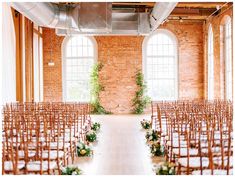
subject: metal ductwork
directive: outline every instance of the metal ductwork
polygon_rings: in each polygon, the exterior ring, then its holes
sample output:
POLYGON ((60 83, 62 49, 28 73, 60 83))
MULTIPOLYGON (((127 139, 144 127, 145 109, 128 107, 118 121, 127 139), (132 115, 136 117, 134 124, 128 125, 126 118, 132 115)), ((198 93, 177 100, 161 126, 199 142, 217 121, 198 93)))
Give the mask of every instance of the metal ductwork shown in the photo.
MULTIPOLYGON (((149 19, 149 13, 137 13, 132 10, 122 10, 124 11, 116 10, 112 10, 111 17, 107 23, 110 28, 105 28, 108 30, 102 29, 104 30, 99 30, 98 28, 94 30, 94 27, 90 27, 95 24, 95 26, 103 23, 92 22, 90 25, 89 31, 87 30, 83 30, 84 27, 79 28, 82 30, 74 29, 56 29, 56 34, 60 36, 71 35, 76 35, 80 34, 89 35, 145 35, 149 34, 150 30, 149 19)), ((83 13, 83 15, 86 16, 86 20, 87 19, 90 13, 83 13)))
POLYGON ((55 28, 57 35, 73 35, 77 34, 96 35, 146 35, 155 30, 158 26, 164 22, 164 21, 175 7, 177 3, 169 2, 160 2, 156 3, 151 13, 138 13, 131 9, 116 10, 112 9, 112 2, 82 2, 78 4, 71 6, 65 5, 61 6, 50 3, 44 2, 12 2, 11 4, 13 8, 14 8, 21 13, 40 26, 46 27, 55 28))
POLYGON ((157 29, 165 20, 170 14, 176 6, 177 4, 177 2, 156 2, 150 15, 150 21, 151 31, 153 31, 157 29))
POLYGON ((61 7, 60 8, 57 6, 50 3, 44 2, 12 2, 11 5, 12 7, 37 24, 40 26, 53 28, 66 29, 70 28, 74 29, 78 28, 78 20, 76 17, 78 16, 77 12, 78 12, 77 8, 61 7))
POLYGON ((112 3, 110 2, 82 2, 77 6, 79 6, 78 11, 78 16, 77 16, 79 24, 79 31, 87 33, 107 33, 112 31, 112 3))

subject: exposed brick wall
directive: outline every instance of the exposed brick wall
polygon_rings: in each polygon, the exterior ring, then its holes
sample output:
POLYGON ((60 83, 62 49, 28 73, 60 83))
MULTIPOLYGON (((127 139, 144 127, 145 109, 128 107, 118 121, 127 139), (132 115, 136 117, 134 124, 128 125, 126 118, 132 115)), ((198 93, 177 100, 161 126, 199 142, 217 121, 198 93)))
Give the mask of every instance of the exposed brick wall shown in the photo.
POLYGON ((142 67, 142 45, 143 37, 131 36, 109 36, 105 37, 96 37, 98 45, 98 60, 104 64, 104 66, 100 74, 101 81, 105 88, 100 97, 102 105, 108 110, 117 113, 129 113, 131 110, 132 103, 131 101, 135 94, 136 88, 135 79, 135 75, 136 71, 142 67))
POLYGON ((174 33, 178 41, 178 49, 179 65, 178 69, 179 75, 179 99, 203 99, 203 42, 203 27, 201 22, 172 22, 170 23, 165 23, 161 28, 167 29, 174 33))
POLYGON ((44 69, 43 67, 44 85, 44 101, 62 101, 62 72, 61 47, 64 37, 60 37, 55 34, 54 30, 52 30, 48 28, 44 28, 43 31, 43 63, 44 69), (52 49, 52 59, 55 65, 52 67, 48 66, 48 62, 49 62, 51 58, 50 59, 51 47, 52 49), (52 43, 52 48, 51 46, 52 43))
MULTIPOLYGON (((132 109, 131 107, 134 94, 136 90, 135 79, 135 73, 137 70, 142 68, 142 45, 144 38, 143 36, 99 36, 95 38, 98 45, 98 61, 102 62, 104 66, 100 74, 100 80, 106 89, 100 95, 101 102, 106 109, 115 113, 130 113, 132 109)), ((178 40, 179 50, 179 99, 203 99, 203 88, 203 23, 191 23, 185 22, 181 23, 177 22, 170 22, 164 25, 160 28, 165 28, 173 32, 176 36, 178 40)), ((54 31, 45 28, 43 32, 44 38, 44 101, 62 101, 62 82, 61 49, 61 45, 64 37, 55 36, 54 31), (50 59, 50 42, 51 38, 53 42, 53 58, 55 62, 55 66, 50 68, 47 64, 50 59)))
POLYGON ((207 72, 208 68, 207 62, 208 63, 207 51, 208 43, 208 32, 209 26, 211 23, 213 32, 214 48, 214 98, 219 99, 224 99, 225 97, 225 80, 224 69, 225 71, 224 60, 225 60, 223 52, 223 37, 220 28, 223 23, 225 16, 230 16, 233 23, 233 19, 232 15, 233 9, 231 8, 225 12, 216 16, 209 18, 203 26, 204 34, 204 82, 204 86, 205 98, 207 98, 208 92, 207 94, 208 82, 208 76, 207 72))

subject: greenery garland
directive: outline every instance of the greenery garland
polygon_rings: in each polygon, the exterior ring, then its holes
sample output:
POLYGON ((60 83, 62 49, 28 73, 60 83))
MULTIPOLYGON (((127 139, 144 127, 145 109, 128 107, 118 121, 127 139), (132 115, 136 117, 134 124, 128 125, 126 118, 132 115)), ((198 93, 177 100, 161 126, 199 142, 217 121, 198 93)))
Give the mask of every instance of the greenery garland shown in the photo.
POLYGON ((135 98, 132 100, 134 109, 133 112, 136 114, 141 114, 145 111, 144 110, 150 102, 150 97, 146 96, 146 92, 147 88, 146 84, 145 84, 143 75, 141 71, 138 71, 136 74, 136 83, 138 87, 138 89, 135 94, 135 98))
POLYGON ((91 102, 93 109, 92 113, 95 114, 110 114, 111 112, 106 111, 103 106, 102 106, 100 102, 99 97, 101 91, 104 91, 104 87, 99 81, 99 73, 103 67, 103 64, 99 63, 98 63, 94 65, 92 69, 90 82, 91 86, 91 102))

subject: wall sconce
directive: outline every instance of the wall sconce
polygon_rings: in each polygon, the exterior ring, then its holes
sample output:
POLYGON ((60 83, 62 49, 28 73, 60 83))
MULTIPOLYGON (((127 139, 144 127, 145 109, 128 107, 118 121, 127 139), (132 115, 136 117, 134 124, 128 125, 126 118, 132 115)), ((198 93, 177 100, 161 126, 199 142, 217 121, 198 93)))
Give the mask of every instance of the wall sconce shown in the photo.
POLYGON ((182 17, 179 17, 179 22, 182 23, 183 21, 182 17))
POLYGON ((53 43, 52 45, 52 35, 53 35, 51 30, 50 46, 50 61, 48 62, 48 66, 54 66, 55 64, 53 60, 52 59, 52 51, 53 53, 52 47, 53 43))
POLYGON ((48 66, 54 66, 55 64, 51 59, 48 63, 48 66))

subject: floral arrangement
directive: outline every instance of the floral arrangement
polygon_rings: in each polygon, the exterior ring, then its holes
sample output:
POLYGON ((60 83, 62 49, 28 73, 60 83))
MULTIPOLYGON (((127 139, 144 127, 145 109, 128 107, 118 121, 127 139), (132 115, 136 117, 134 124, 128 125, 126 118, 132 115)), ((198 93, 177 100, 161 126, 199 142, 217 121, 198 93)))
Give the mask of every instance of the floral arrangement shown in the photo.
POLYGON ((164 162, 160 163, 159 163, 156 169, 156 175, 174 175, 176 174, 175 165, 174 163, 164 162))
POLYGON ((91 147, 87 145, 83 144, 85 143, 79 142, 77 146, 77 152, 78 156, 90 156, 92 153, 91 147))
POLYGON ((92 142, 96 141, 97 138, 96 133, 96 132, 92 130, 86 133, 86 139, 88 142, 92 142))
POLYGON ((96 132, 100 130, 101 124, 97 122, 95 122, 91 124, 91 130, 95 131, 96 132))
POLYGON ((82 173, 82 172, 78 167, 74 167, 70 166, 72 167, 62 167, 61 170, 61 175, 81 175, 82 173))
POLYGON ((158 141, 154 141, 150 144, 150 148, 152 155, 156 156, 160 156, 164 154, 164 151, 163 146, 161 146, 159 139, 158 141))
POLYGON ((153 129, 152 129, 147 132, 145 138, 146 136, 147 141, 157 141, 160 137, 160 132, 157 131, 153 129))
POLYGON ((141 121, 141 125, 143 129, 150 129, 151 125, 151 121, 149 121, 144 119, 141 121))

